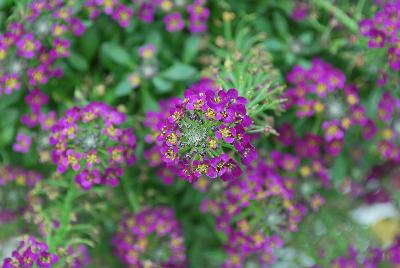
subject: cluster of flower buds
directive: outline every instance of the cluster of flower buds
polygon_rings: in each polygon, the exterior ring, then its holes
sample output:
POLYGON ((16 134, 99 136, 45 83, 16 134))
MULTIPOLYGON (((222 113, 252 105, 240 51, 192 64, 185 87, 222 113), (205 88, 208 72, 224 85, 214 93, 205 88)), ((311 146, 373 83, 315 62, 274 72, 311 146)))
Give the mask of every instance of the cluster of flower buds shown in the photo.
POLYGON ((251 137, 246 133, 246 129, 252 125, 252 121, 247 114, 246 107, 247 100, 239 96, 235 89, 225 90, 197 86, 185 90, 184 99, 177 101, 174 107, 170 109, 167 118, 159 129, 157 140, 160 150, 162 160, 168 165, 178 167, 179 175, 191 182, 203 175, 212 178, 220 177, 224 180, 240 177, 242 170, 235 158, 240 159, 242 164, 249 166, 256 156, 256 152, 251 143, 251 137))
POLYGON ((373 121, 367 117, 365 108, 361 105, 357 87, 353 85, 345 85, 345 75, 338 69, 334 68, 329 64, 319 59, 314 59, 311 63, 311 68, 305 69, 300 66, 295 66, 287 76, 287 81, 294 85, 286 91, 286 96, 288 100, 286 104, 288 108, 295 107, 297 118, 306 118, 315 117, 321 121, 325 140, 333 147, 341 146, 343 142, 345 133, 351 126, 355 125, 362 126, 364 138, 369 139, 375 134, 373 121))
POLYGON ((143 1, 133 0, 133 6, 128 5, 119 0, 114 0, 110 1, 106 0, 90 0, 85 1, 84 8, 88 11, 90 19, 94 19, 102 13, 104 13, 110 16, 119 23, 120 27, 127 27, 135 12, 139 20, 147 24, 153 23, 158 12, 162 14, 166 30, 170 32, 182 31, 185 27, 184 12, 185 7, 188 14, 188 22, 187 22, 190 32, 194 33, 205 32, 207 29, 207 22, 209 15, 209 9, 205 7, 206 0, 194 0, 191 4, 178 3, 178 1, 166 0, 159 0, 143 1))
POLYGON ((113 244, 117 255, 124 263, 130 267, 186 267, 186 260, 185 249, 181 225, 176 221, 173 210, 163 207, 157 207, 155 208, 146 208, 134 215, 129 215, 125 217, 119 225, 119 229, 113 239, 113 244))
POLYGON ((27 127, 34 130, 35 132, 31 134, 27 134, 25 130, 18 132, 15 143, 13 147, 14 151, 22 153, 27 153, 32 145, 32 141, 36 141, 36 144, 41 162, 45 162, 50 160, 48 136, 51 129, 57 121, 57 116, 55 111, 48 111, 43 107, 48 103, 49 97, 37 89, 33 89, 25 98, 25 102, 29 108, 29 112, 22 115, 21 118, 21 122, 27 127))
POLYGON ((136 142, 136 138, 131 129, 120 127, 126 120, 125 114, 121 113, 106 104, 97 102, 93 102, 83 107, 74 107, 66 111, 65 116, 60 118, 57 124, 52 128, 52 132, 50 136, 50 142, 54 147, 52 153, 52 159, 58 168, 58 172, 63 173, 70 169, 76 172, 76 181, 83 189, 88 190, 94 185, 99 184, 107 184, 113 186, 117 185, 123 172, 122 165, 133 165, 136 160, 135 152, 136 142))
POLYGON ((400 3, 397 1, 389 1, 383 5, 382 9, 375 14, 373 18, 369 19, 365 19, 360 22, 360 30, 363 35, 369 38, 368 46, 371 48, 380 48, 387 47, 388 62, 391 68, 396 71, 400 71, 400 51, 399 42, 400 42, 398 37, 400 32, 400 3))
POLYGON ((12 268, 21 267, 28 268, 33 267, 48 268, 50 267, 58 262, 58 256, 49 252, 48 245, 45 243, 38 241, 34 236, 29 236, 21 240, 17 249, 12 252, 12 257, 6 258, 3 263, 2 268, 12 268))
POLYGON ((65 4, 64 1, 55 1, 39 0, 31 3, 26 6, 26 10, 21 11, 23 18, 18 20, 22 22, 8 24, 4 33, 0 35, 0 93, 10 94, 15 91, 21 88, 21 81, 27 81, 30 85, 34 86, 47 83, 50 77, 58 77, 62 74, 62 70, 54 66, 57 59, 69 56, 70 41, 67 36, 71 35, 80 36, 84 31, 84 26, 82 22, 73 15, 73 8, 65 4))
POLYGON ((400 145, 399 141, 400 131, 400 100, 396 98, 389 92, 384 92, 378 104, 378 114, 379 122, 376 123, 383 125, 379 132, 379 137, 380 141, 378 144, 378 150, 382 157, 388 160, 400 161, 400 145))

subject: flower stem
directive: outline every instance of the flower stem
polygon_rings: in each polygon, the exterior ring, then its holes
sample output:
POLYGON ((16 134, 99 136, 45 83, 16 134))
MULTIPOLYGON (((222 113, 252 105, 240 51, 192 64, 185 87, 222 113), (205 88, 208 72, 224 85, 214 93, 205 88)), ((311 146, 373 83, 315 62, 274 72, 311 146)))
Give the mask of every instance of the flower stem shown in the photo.
POLYGON ((74 178, 73 176, 70 176, 70 185, 68 188, 66 196, 64 200, 63 208, 62 209, 62 213, 60 217, 60 225, 56 232, 54 236, 50 239, 49 246, 51 252, 54 252, 58 246, 62 245, 68 230, 68 228, 70 221, 70 217, 73 207, 73 203, 76 193, 76 187, 75 183, 74 178))
POLYGON ((131 188, 128 181, 126 176, 122 176, 121 180, 122 184, 122 187, 126 195, 130 206, 133 213, 137 212, 139 209, 139 202, 136 195, 131 188))
POLYGON ((334 5, 331 1, 327 0, 313 0, 313 4, 314 3, 321 8, 331 13, 345 26, 353 32, 358 34, 358 25, 357 21, 348 16, 346 13, 339 8, 334 5))

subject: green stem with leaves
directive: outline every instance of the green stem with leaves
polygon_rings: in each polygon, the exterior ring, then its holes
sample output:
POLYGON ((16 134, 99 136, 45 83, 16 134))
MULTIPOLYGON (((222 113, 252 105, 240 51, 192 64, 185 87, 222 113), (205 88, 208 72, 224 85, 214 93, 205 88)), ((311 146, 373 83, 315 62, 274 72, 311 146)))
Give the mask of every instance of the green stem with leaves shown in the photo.
POLYGON ((55 232, 54 236, 50 239, 49 244, 50 251, 53 252, 57 249, 58 246, 62 245, 64 241, 67 234, 70 222, 70 218, 73 208, 73 204, 77 191, 74 179, 74 178, 71 174, 70 179, 70 184, 68 188, 67 193, 64 200, 60 218, 60 226, 55 232))
POLYGON ((121 180, 123 189, 127 198, 132 211, 134 213, 138 211, 140 206, 136 195, 131 187, 127 178, 127 176, 122 176, 121 180))
POLYGON ((357 21, 348 16, 345 12, 333 4, 332 1, 328 0, 312 0, 314 4, 330 13, 332 13, 337 19, 340 22, 350 30, 354 33, 358 33, 358 25, 357 21))

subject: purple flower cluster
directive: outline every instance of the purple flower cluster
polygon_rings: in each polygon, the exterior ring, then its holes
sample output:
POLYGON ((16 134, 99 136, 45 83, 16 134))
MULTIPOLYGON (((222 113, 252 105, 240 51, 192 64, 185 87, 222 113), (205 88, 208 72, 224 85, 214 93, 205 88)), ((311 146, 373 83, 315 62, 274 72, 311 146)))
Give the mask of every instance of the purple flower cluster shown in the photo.
POLYGON ((38 89, 33 89, 25 98, 25 102, 29 108, 29 112, 22 115, 21 120, 22 124, 31 129, 38 127, 39 129, 37 135, 29 135, 23 132, 19 131, 16 138, 16 142, 13 147, 14 151, 22 153, 27 153, 29 150, 34 136, 36 138, 37 146, 39 152, 40 160, 43 162, 49 160, 49 152, 48 135, 51 129, 57 121, 57 116, 55 111, 48 111, 42 108, 47 104, 49 99, 48 96, 43 93, 38 89))
POLYGON ((89 0, 85 2, 85 9, 88 10, 90 18, 94 19, 95 18, 102 13, 109 15, 118 22, 121 27, 127 27, 134 14, 135 13, 139 20, 147 24, 153 23, 159 10, 163 15, 163 21, 168 32, 182 31, 185 27, 184 12, 185 7, 188 14, 188 25, 190 32, 194 33, 205 32, 207 29, 207 22, 209 15, 209 9, 205 7, 206 1, 204 0, 195 0, 190 4, 188 5, 176 3, 171 0, 158 0, 144 1, 134 0, 132 7, 119 0, 89 0))
POLYGON ((47 244, 40 242, 32 236, 28 236, 20 242, 18 248, 14 250, 11 257, 5 259, 2 265, 2 268, 15 268, 22 267, 27 268, 34 267, 47 268, 51 267, 58 262, 58 256, 49 252, 47 244))
MULTIPOLYGON (((286 104, 286 108, 296 108, 296 116, 299 118, 308 118, 315 117, 317 121, 321 120, 325 139, 333 149, 343 143, 345 132, 352 126, 358 125, 363 127, 363 134, 365 139, 370 139, 375 134, 374 129, 374 125, 371 119, 367 118, 365 108, 361 105, 357 87, 353 85, 345 85, 345 76, 340 70, 333 67, 329 64, 320 59, 314 59, 311 63, 311 67, 307 69, 300 66, 296 66, 287 74, 287 79, 293 86, 286 91, 286 96, 288 100, 286 104)), ((336 150, 338 154, 341 150, 336 150)))
POLYGON ((1 167, 0 168, 0 186, 3 186, 11 182, 15 182, 16 185, 33 187, 37 182, 41 181, 43 177, 40 173, 30 170, 26 170, 22 168, 18 168, 9 166, 3 166, 1 167))
POLYGON ((119 179, 122 175, 123 171, 122 169, 123 165, 133 165, 136 160, 135 152, 136 142, 136 138, 131 129, 120 127, 126 120, 125 114, 119 112, 106 104, 97 102, 93 102, 83 107, 74 107, 66 111, 65 116, 60 118, 57 124, 52 128, 52 132, 50 136, 50 144, 54 146, 52 154, 52 159, 58 168, 58 172, 63 173, 70 169, 77 173, 75 178, 77 183, 86 190, 97 184, 104 184, 115 186, 119 183, 119 179))
POLYGON ((396 98, 389 92, 384 92, 378 104, 378 108, 377 109, 379 121, 377 124, 383 125, 379 130, 379 137, 378 150, 382 157, 388 160, 400 161, 400 145, 399 141, 400 133, 400 100, 396 98))
POLYGON ((185 249, 181 225, 176 221, 173 210, 163 207, 157 207, 155 208, 146 208, 134 215, 129 215, 125 217, 119 225, 119 229, 113 239, 113 244, 117 255, 128 267, 177 267, 181 268, 186 267, 186 260, 185 249))
MULTIPOLYGON (((384 249, 378 248, 373 248, 369 249, 367 253, 361 253, 357 251, 357 249, 351 246, 349 247, 346 255, 338 257, 332 261, 331 265, 338 268, 357 267, 366 267, 370 268, 387 267, 400 267, 400 237, 389 247, 384 249)), ((319 266, 314 267, 319 268, 319 266)))
POLYGON ((400 71, 400 45, 399 47, 400 40, 399 36, 400 32, 400 1, 391 1, 384 4, 381 10, 376 13, 373 18, 369 19, 365 19, 360 22, 360 30, 363 35, 369 38, 368 46, 371 48, 382 48, 387 47, 388 62, 391 68, 396 71, 400 71))
POLYGON ((200 207, 203 212, 208 211, 216 216, 217 229, 225 234, 228 239, 224 245, 228 255, 223 267, 245 267, 247 262, 256 262, 262 265, 262 267, 270 265, 276 261, 276 257, 275 250, 283 246, 283 240, 277 235, 283 231, 293 232, 298 230, 298 224, 306 213, 306 208, 295 200, 295 196, 294 179, 280 175, 276 171, 273 163, 270 164, 260 161, 255 168, 250 169, 246 172, 246 176, 241 179, 229 181, 223 191, 217 195, 217 199, 205 199, 200 207))
POLYGON ((43 179, 43 177, 40 173, 30 170, 26 170, 22 168, 17 167, 5 166, 0 166, 0 203, 4 204, 2 208, 0 208, 0 225, 5 222, 11 221, 15 219, 19 216, 24 213, 26 207, 26 203, 21 203, 13 201, 11 206, 8 201, 13 199, 15 200, 16 195, 23 195, 20 197, 22 200, 26 200, 26 192, 19 189, 15 191, 15 185, 19 188, 22 186, 24 188, 33 188, 37 183, 43 179))
POLYGON ((164 112, 170 110, 178 104, 181 99, 174 97, 166 100, 161 100, 159 103, 160 110, 156 112, 157 111, 151 111, 146 114, 146 118, 144 124, 145 127, 151 130, 151 133, 146 135, 145 142, 151 145, 151 148, 144 151, 144 157, 148 162, 149 167, 157 167, 157 174, 165 184, 172 184, 175 178, 179 174, 175 166, 169 166, 164 163, 161 158, 160 148, 157 143, 157 138, 160 133, 159 131, 162 127, 164 123, 168 118, 169 114, 164 112))
POLYGON ((39 0, 27 5, 24 15, 20 22, 14 22, 7 25, 5 32, 0 35, 0 67, 2 70, 0 77, 0 96, 2 93, 9 94, 18 90, 22 87, 21 81, 27 80, 30 85, 35 86, 47 83, 50 77, 58 77, 63 74, 61 69, 54 66, 57 59, 67 57, 69 53, 70 42, 68 36, 70 35, 81 36, 84 30, 84 26, 82 22, 74 16, 72 8, 68 6, 62 1, 53 1, 39 0))
POLYGON ((216 90, 211 87, 194 86, 186 90, 184 94, 184 99, 177 100, 174 107, 168 111, 167 118, 159 128, 159 133, 157 140, 162 160, 169 166, 178 166, 179 175, 191 182, 202 176, 213 178, 220 177, 224 180, 228 180, 239 177, 243 172, 235 158, 240 159, 242 164, 249 166, 256 157, 256 152, 251 143, 251 138, 245 131, 253 122, 247 114, 246 107, 247 100, 239 95, 235 88, 227 91, 220 89, 216 90))

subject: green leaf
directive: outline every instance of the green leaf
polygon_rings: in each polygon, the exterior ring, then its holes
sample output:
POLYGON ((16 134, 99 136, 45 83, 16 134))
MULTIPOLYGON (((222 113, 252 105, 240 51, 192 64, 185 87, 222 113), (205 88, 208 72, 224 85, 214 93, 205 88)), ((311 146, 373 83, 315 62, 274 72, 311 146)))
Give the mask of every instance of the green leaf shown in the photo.
POLYGON ((158 104, 158 103, 155 99, 151 94, 148 88, 148 87, 143 86, 140 91, 142 103, 143 111, 145 112, 152 111, 156 111, 159 109, 158 104))
POLYGON ((284 48, 287 48, 286 44, 285 44, 277 39, 275 38, 268 38, 264 43, 265 46, 267 50, 272 51, 281 51, 286 49, 284 48))
POLYGON ((84 34, 80 39, 79 37, 79 50, 84 57, 85 57, 87 61, 90 61, 96 56, 100 41, 99 35, 100 35, 98 30, 94 27, 87 28, 84 34))
POLYGON ((172 66, 166 70, 162 73, 162 77, 163 77, 170 80, 177 81, 183 81, 188 80, 195 77, 198 74, 197 69, 192 66, 182 63, 177 62, 172 66))
POLYGON ((348 161, 343 155, 339 155, 341 156, 337 157, 333 165, 332 170, 332 179, 334 183, 337 183, 342 182, 347 173, 348 165, 348 161))
POLYGON ((77 70, 82 72, 86 72, 88 69, 88 63, 85 58, 84 58, 80 55, 74 52, 71 52, 70 56, 67 59, 71 66, 77 70))
POLYGON ((152 79, 154 80, 152 80, 155 86, 155 87, 159 93, 164 93, 168 92, 172 89, 173 83, 159 76, 157 76, 152 79))
POLYGON ((15 91, 10 95, 4 95, 0 96, 0 111, 4 109, 17 102, 22 94, 22 92, 20 89, 19 91, 15 91))
POLYGON ((127 67, 131 68, 135 65, 134 64, 129 53, 122 47, 117 44, 117 43, 108 42, 103 44, 101 48, 101 52, 104 56, 108 58, 114 62, 127 67))
POLYGON ((0 147, 5 145, 10 144, 14 136, 14 129, 13 127, 9 127, 0 130, 0 147))
POLYGON ((274 24, 277 31, 282 37, 286 37, 289 34, 287 21, 285 17, 279 12, 274 12, 273 15, 274 24))
POLYGON ((195 58, 198 53, 200 45, 201 38, 197 35, 193 36, 192 36, 187 39, 184 46, 183 58, 183 62, 185 63, 189 63, 195 58))
POLYGON ((124 80, 123 80, 116 86, 115 91, 115 95, 118 96, 124 96, 129 95, 132 91, 133 88, 132 87, 128 81, 124 80))
POLYGON ((2 114, 7 116, 2 116, 1 120, 0 121, 0 127, 3 128, 8 128, 12 126, 17 122, 19 113, 18 110, 19 109, 7 109, 3 111, 2 110, 2 114))

